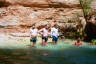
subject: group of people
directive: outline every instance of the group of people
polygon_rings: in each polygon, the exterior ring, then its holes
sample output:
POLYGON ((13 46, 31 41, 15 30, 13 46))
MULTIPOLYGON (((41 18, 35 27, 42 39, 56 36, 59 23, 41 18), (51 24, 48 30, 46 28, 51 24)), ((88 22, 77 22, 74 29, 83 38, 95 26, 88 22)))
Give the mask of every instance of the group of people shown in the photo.
POLYGON ((57 43, 59 34, 58 27, 58 25, 56 23, 53 27, 52 25, 50 32, 49 30, 49 26, 47 25, 43 26, 45 27, 39 30, 37 29, 35 25, 31 27, 30 32, 30 45, 31 47, 35 46, 35 45, 37 41, 37 37, 39 33, 42 37, 42 45, 45 46, 46 45, 48 40, 48 36, 51 36, 52 38, 52 43, 55 44, 57 43))
MULTIPOLYGON (((35 45, 37 41, 38 34, 40 34, 42 37, 42 45, 45 46, 46 45, 48 40, 48 36, 51 36, 52 40, 52 43, 55 44, 57 43, 59 35, 58 26, 56 23, 55 25, 50 28, 50 29, 49 31, 49 26, 47 25, 43 26, 45 27, 39 30, 37 29, 35 25, 32 26, 30 30, 30 45, 31 47, 35 46, 35 45)), ((77 37, 77 41, 73 43, 73 44, 78 46, 83 44, 81 43, 80 38, 80 36, 78 39, 77 37)))

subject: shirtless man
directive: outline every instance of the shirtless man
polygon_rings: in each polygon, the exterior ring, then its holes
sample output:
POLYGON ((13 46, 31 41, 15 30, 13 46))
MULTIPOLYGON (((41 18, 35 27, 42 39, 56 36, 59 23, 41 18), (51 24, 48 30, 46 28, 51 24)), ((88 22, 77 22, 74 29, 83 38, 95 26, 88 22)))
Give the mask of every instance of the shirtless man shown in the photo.
POLYGON ((45 46, 47 44, 49 32, 48 31, 48 25, 44 25, 46 26, 38 31, 41 32, 42 32, 42 45, 45 46))
POLYGON ((30 46, 32 47, 36 44, 38 32, 38 30, 35 26, 35 25, 31 27, 30 32, 30 46))

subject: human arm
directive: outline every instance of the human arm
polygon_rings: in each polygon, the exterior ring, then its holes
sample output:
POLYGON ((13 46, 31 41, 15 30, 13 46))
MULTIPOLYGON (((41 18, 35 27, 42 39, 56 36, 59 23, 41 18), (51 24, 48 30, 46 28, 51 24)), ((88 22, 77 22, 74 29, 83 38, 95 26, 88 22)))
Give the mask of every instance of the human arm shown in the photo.
POLYGON ((51 38, 53 33, 52 32, 52 27, 51 30, 50 34, 51 38))
POLYGON ((39 30, 38 33, 42 35, 43 28, 39 30))
POLYGON ((29 34, 31 39, 32 35, 32 29, 30 29, 30 33, 29 34))
POLYGON ((77 42, 73 42, 72 45, 76 45, 77 42))

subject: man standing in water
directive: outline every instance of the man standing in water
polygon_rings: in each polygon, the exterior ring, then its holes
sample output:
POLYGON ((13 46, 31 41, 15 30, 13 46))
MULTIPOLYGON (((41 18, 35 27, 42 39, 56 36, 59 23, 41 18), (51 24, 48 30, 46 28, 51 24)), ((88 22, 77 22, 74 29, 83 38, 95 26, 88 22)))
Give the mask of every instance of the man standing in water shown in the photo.
POLYGON ((38 30, 35 25, 33 25, 30 30, 30 46, 32 47, 36 44, 38 32, 38 30))
POLYGON ((51 29, 51 31, 52 43, 55 44, 57 43, 59 34, 58 31, 58 27, 56 23, 51 29))
POLYGON ((38 31, 41 32, 42 32, 42 45, 45 46, 48 40, 48 36, 49 34, 48 29, 48 25, 44 25, 46 26, 38 31))
POLYGON ((80 37, 79 37, 76 42, 75 42, 72 44, 78 46, 82 45, 82 42, 80 41, 80 37))

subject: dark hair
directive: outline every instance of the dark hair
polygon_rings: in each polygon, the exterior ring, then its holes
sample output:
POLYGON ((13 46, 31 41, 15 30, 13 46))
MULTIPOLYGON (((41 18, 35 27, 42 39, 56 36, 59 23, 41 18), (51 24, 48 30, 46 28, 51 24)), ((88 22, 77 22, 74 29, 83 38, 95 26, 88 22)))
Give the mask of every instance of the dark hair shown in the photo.
POLYGON ((54 27, 57 27, 59 25, 55 24, 54 27))
POLYGON ((48 26, 48 24, 47 24, 44 26, 48 26))
POLYGON ((31 26, 35 26, 35 22, 34 24, 31 26))
POLYGON ((32 27, 31 28, 31 29, 35 29, 35 26, 34 26, 32 27))

